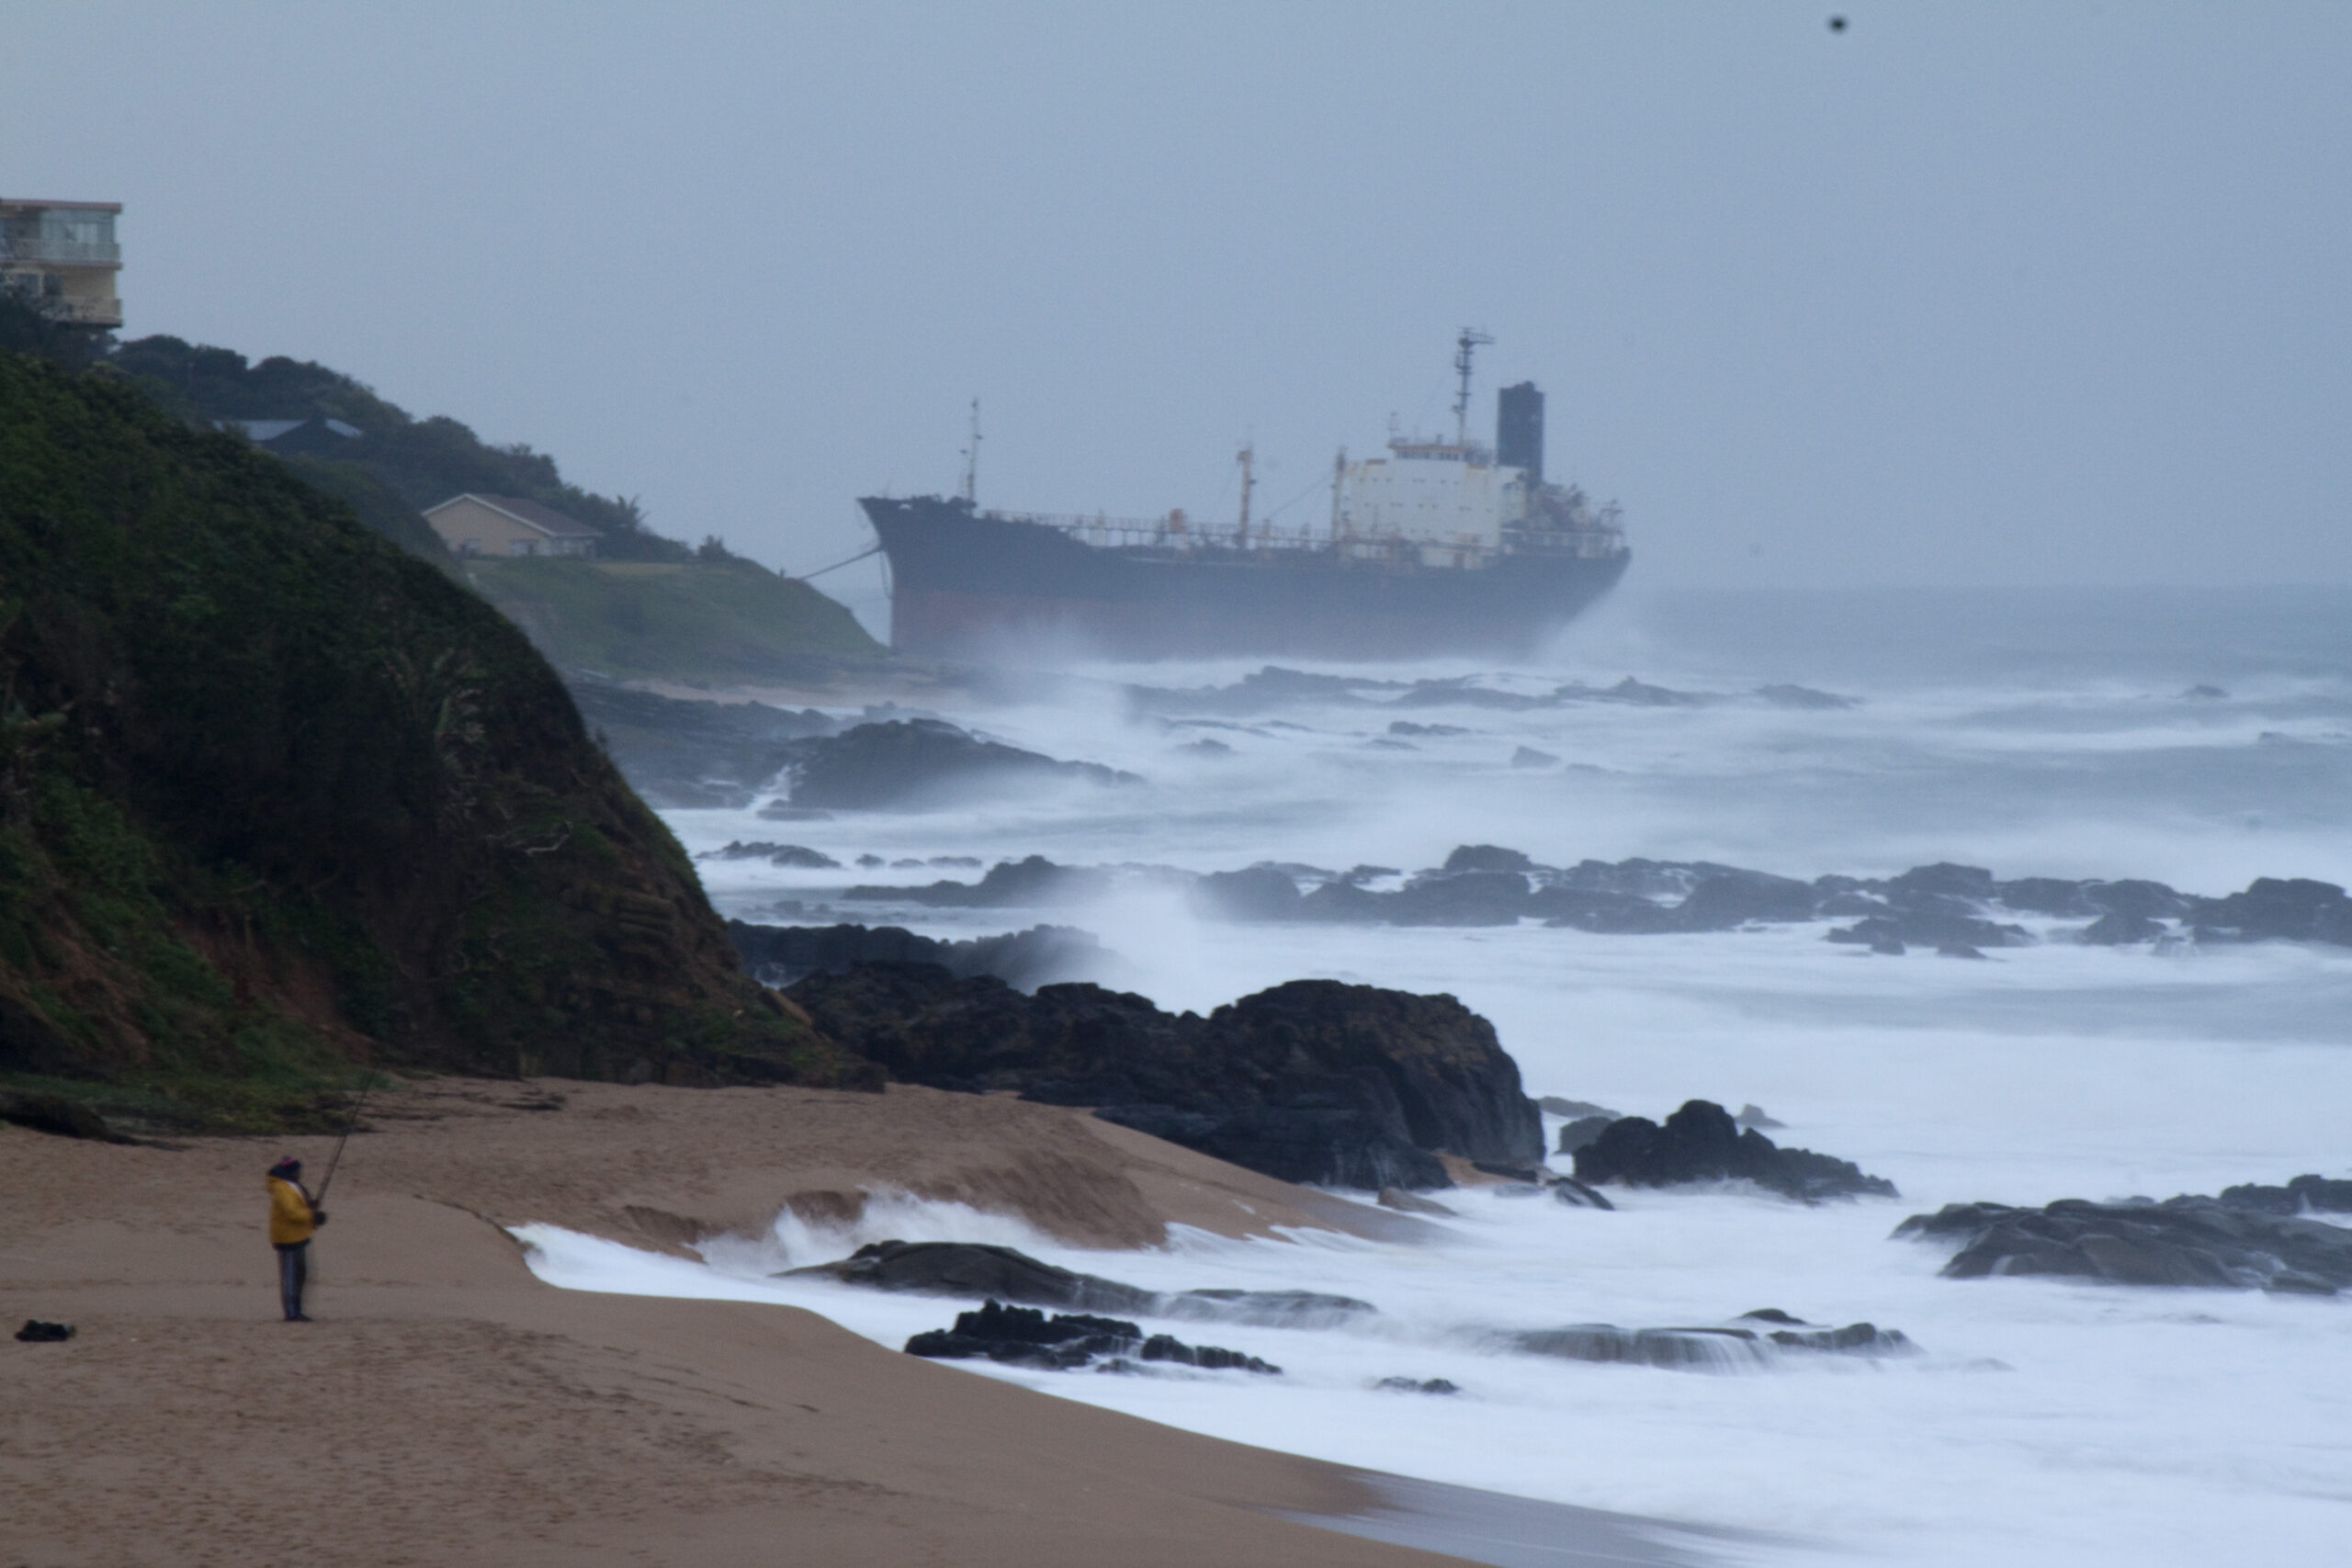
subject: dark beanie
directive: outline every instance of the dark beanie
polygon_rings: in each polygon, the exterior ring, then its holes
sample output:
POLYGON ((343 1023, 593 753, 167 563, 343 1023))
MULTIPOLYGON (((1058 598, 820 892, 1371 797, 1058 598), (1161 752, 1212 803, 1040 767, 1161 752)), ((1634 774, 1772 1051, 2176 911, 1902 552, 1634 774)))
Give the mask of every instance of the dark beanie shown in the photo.
POLYGON ((286 1156, 270 1168, 268 1172, 270 1176, 290 1180, 298 1178, 302 1168, 300 1160, 286 1156))

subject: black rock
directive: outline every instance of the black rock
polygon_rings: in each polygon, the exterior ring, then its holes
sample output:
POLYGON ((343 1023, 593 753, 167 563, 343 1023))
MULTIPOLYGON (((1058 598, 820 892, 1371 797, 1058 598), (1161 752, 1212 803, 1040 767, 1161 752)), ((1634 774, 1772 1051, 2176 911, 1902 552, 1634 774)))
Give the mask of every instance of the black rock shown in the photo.
POLYGON ((2084 882, 2047 877, 2026 877, 1996 884, 1994 890, 1996 900, 2009 909, 2064 918, 2086 918, 2098 914, 2100 908, 2086 897, 2084 882))
POLYGON ((717 851, 707 852, 695 858, 727 861, 763 859, 780 867, 817 869, 840 869, 841 862, 806 846, 763 841, 748 842, 735 840, 717 851))
POLYGON ((1159 1295, 1155 1309, 1157 1315, 1264 1326, 1326 1327, 1378 1314, 1378 1309, 1367 1301, 1333 1293, 1299 1291, 1250 1291, 1228 1288, 1204 1288, 1159 1295))
POLYGON ((1408 1377, 1392 1376, 1379 1380, 1372 1385, 1377 1391, 1421 1393, 1432 1395, 1451 1395, 1460 1393, 1459 1386, 1445 1379, 1438 1378, 1418 1381, 1408 1377))
POLYGON ((1872 950, 1901 953, 1908 944, 1927 946, 2004 947, 2026 945, 2033 939, 2021 928, 1938 910, 1899 909, 1886 914, 1867 916, 1850 927, 1833 929, 1826 934, 1826 941, 1867 946, 1872 950))
POLYGON ((1213 1347, 1191 1347, 1165 1334, 1144 1337, 1137 1324, 1084 1314, 1047 1315, 1036 1309, 1003 1305, 992 1299, 978 1310, 959 1314, 953 1329, 928 1331, 909 1338, 906 1353, 934 1359, 984 1359, 1048 1370, 1074 1370, 1106 1358, 1114 1361, 1133 1357, 1144 1361, 1163 1361, 1211 1370, 1240 1370, 1278 1376, 1281 1369, 1241 1352, 1213 1347))
POLYGON ((745 807, 788 765, 798 741, 834 733, 838 722, 816 710, 791 711, 757 703, 724 703, 671 698, 574 671, 565 680, 581 716, 629 783, 649 804, 663 808, 713 807, 745 807))
POLYGON ((1529 908, 1529 883, 1521 873, 1501 871, 1473 871, 1421 876, 1394 894, 1381 896, 1382 918, 1394 924, 1419 926, 1477 926, 1514 924, 1529 908))
POLYGON ((1851 1163, 1803 1149, 1781 1149, 1752 1127, 1743 1132, 1719 1104, 1693 1100, 1660 1124, 1640 1118, 1620 1119, 1574 1156, 1577 1178, 1594 1184, 1613 1181, 1631 1186, 1665 1186, 1740 1178, 1804 1201, 1855 1195, 1898 1196, 1893 1183, 1866 1175, 1851 1163))
POLYGON ((1619 1118, 1611 1113, 1581 1117, 1568 1122, 1560 1129, 1555 1153, 1571 1156, 1593 1142, 1619 1118))
POLYGON ((978 1244, 890 1240, 863 1247, 845 1260, 786 1271, 789 1276, 824 1275, 846 1283, 889 1291, 982 1298, 1085 1311, 1150 1313, 1158 1298, 1154 1292, 1049 1265, 1007 1247, 978 1244))
MULTIPOLYGON (((1900 1332, 1864 1322, 1836 1328, 1796 1326, 1762 1331, 1743 1325, 1628 1329, 1611 1325, 1586 1325, 1518 1334, 1512 1342, 1522 1351, 1586 1361, 1636 1364, 1671 1370, 1730 1371, 1761 1369, 1784 1352, 1849 1355, 1875 1358, 1917 1354, 1917 1347, 1900 1332)), ((1750 1320, 1794 1324, 1798 1321, 1770 1310, 1744 1315, 1750 1320)))
POLYGON ((1100 1116, 1283 1179, 1371 1189, 1449 1186, 1438 1152, 1521 1166, 1543 1159, 1541 1119, 1488 1024, 1448 996, 1426 997, 1329 981, 1295 981, 1218 1009, 1207 1018, 1164 1013, 1144 998, 1086 985, 1047 985, 1027 998, 988 977, 958 978, 932 964, 865 964, 842 975, 810 975, 788 991, 829 1036, 882 1065, 899 1080, 967 1091, 1013 1090, 1035 1101, 1095 1107, 1100 1116))
POLYGON ((1733 871, 1704 877, 1672 912, 1677 929, 1693 931, 1731 930, 1751 921, 1800 921, 1815 918, 1815 894, 1810 884, 1763 873, 1733 871))
POLYGON ((860 725, 837 735, 794 743, 788 761, 794 805, 852 809, 919 809, 977 795, 1009 793, 1057 783, 1082 782, 1101 785, 1132 785, 1141 782, 1136 776, 1096 764, 1065 761, 981 739, 940 719, 914 718, 860 725))
POLYGON ((2352 946, 2352 899, 2340 886, 2307 879, 2264 878, 2256 879, 2245 891, 2219 898, 2189 900, 2188 918, 2199 941, 2294 940, 2352 946))
POLYGON ((1586 1207, 1613 1213, 1615 1205, 1604 1195, 1592 1187, 1573 1178, 1555 1177, 1549 1181, 1549 1190, 1555 1200, 1566 1206, 1586 1207))
POLYGON ((1961 1279, 2028 1274, 2056 1275, 2120 1284, 2206 1286, 2327 1294, 2352 1285, 2352 1230, 2322 1221, 2283 1216, 2208 1197, 2180 1196, 2157 1203, 2144 1199, 2115 1204, 2063 1200, 2037 1210, 1991 1203, 1952 1204, 1932 1215, 1912 1215, 1893 1234, 1962 1244, 1941 1272, 1961 1279))
POLYGON ((2293 1178, 2283 1187, 2247 1184, 2224 1189, 2218 1198, 2223 1204, 2278 1215, 2293 1215, 2308 1212, 2352 1213, 2352 1179, 2328 1179, 2312 1173, 2293 1178))
POLYGON ((51 1343, 68 1341, 76 1336, 77 1330, 74 1325, 37 1319, 28 1319, 16 1334, 15 1338, 20 1342, 32 1343, 51 1343))
POLYGON ((945 879, 918 886, 852 886, 840 896, 846 901, 912 904, 946 908, 1043 908, 1090 902, 1105 895, 1113 886, 1109 874, 1096 868, 1062 866, 1040 855, 1031 855, 1019 862, 1000 862, 975 885, 945 879))
POLYGON ((1206 918, 1247 921, 1288 920, 1299 918, 1303 900, 1297 886, 1290 875, 1272 866, 1260 865, 1235 872, 1208 874, 1199 878, 1189 892, 1189 900, 1195 912, 1206 918))
POLYGON ((815 972, 842 973, 863 962, 934 963, 959 976, 989 975, 1026 992, 1046 984, 1104 979, 1124 968, 1124 961, 1088 931, 1069 927, 1041 925, 1019 931, 952 942, 920 936, 901 928, 840 924, 828 927, 767 926, 729 919, 727 933, 749 973, 769 986, 785 987, 815 972))
POLYGON ((1537 1100, 1538 1109, 1547 1113, 1575 1119, 1598 1116, 1611 1122, 1619 1119, 1623 1113, 1597 1104, 1555 1096, 1544 1096, 1537 1100))
POLYGON ((2079 932, 2079 941, 2088 944, 2117 946, 2154 941, 2165 935, 2165 927, 2160 922, 2142 915, 2108 911, 2079 932))
POLYGON ((1522 852, 1492 845, 1460 845, 1451 852, 1442 868, 1442 872, 1449 874, 1475 872, 1526 873, 1537 869, 1532 859, 1522 852))
POLYGON ((1771 1130, 1783 1128, 1785 1123, 1772 1117, 1760 1107, 1751 1102, 1744 1105, 1734 1120, 1736 1125, 1744 1129, 1771 1130))
POLYGON ((1035 1306, 1136 1314, 1271 1326, 1323 1327, 1378 1314, 1372 1303, 1327 1292, 1212 1288, 1161 1293, 1051 1265, 1007 1247, 983 1244, 891 1240, 865 1246, 846 1259, 783 1271, 778 1278, 820 1276, 845 1283, 887 1291, 995 1300, 1035 1306))

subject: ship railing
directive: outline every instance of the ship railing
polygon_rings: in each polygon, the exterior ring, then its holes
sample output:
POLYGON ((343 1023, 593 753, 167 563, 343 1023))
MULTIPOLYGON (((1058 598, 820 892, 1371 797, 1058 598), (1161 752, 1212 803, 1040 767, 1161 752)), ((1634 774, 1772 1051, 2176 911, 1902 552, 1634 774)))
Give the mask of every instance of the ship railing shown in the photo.
POLYGON ((1515 555, 1539 554, 1603 559, 1625 553, 1623 531, 1607 525, 1517 533, 1499 545, 1468 545, 1397 536, 1343 533, 1335 539, 1328 529, 1279 528, 1270 525, 1207 524, 1178 514, 1156 519, 1114 518, 1102 515, 989 513, 981 514, 998 520, 1015 520, 1054 528, 1075 540, 1100 547, 1140 547, 1188 551, 1282 551, 1319 553, 1375 564, 1419 563, 1439 554, 1464 568, 1483 568, 1515 555))

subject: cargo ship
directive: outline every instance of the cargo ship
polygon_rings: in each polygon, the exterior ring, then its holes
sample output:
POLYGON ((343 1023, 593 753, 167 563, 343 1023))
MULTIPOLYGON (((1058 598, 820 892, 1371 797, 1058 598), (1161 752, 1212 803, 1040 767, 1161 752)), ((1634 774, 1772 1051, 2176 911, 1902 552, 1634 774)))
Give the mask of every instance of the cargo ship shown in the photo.
POLYGON ((1348 660, 1524 653, 1576 616, 1617 583, 1631 560, 1615 503, 1596 507, 1579 488, 1544 479, 1544 395, 1531 382, 1499 389, 1495 445, 1471 440, 1467 427, 1474 349, 1490 339, 1466 329, 1457 341, 1454 438, 1392 435, 1383 456, 1350 462, 1343 449, 1334 463, 1328 523, 1285 528, 1250 516, 1252 452, 1241 449, 1241 505, 1232 522, 1207 523, 1178 510, 1147 520, 984 510, 977 504, 978 417, 959 495, 860 500, 888 563, 893 647, 912 654, 965 659, 1033 656, 1039 649, 1125 660, 1267 655, 1348 660))

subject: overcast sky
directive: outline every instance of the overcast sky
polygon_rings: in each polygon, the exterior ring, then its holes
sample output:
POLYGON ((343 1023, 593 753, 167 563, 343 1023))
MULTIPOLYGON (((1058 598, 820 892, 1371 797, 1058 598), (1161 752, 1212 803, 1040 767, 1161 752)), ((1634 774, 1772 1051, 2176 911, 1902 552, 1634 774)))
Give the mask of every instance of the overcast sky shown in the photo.
MULTIPOLYGON (((1333 450, 1445 423, 1454 332, 1485 327, 1476 422, 1490 430, 1495 386, 1531 378, 1549 391, 1551 468, 1623 504, 1639 580, 1659 585, 2352 581, 2352 15, 2342 4, 1137 5, 9 4, 0 39, 0 194, 120 199, 128 329, 323 361, 410 408, 551 452, 578 483, 641 496, 657 527, 805 571, 862 547, 855 495, 952 489, 969 398, 983 400, 982 502, 1048 510, 1230 513, 1237 445, 1255 438, 1266 505, 1319 518, 1333 450)), ((825 584, 867 600, 864 566, 825 584)))

